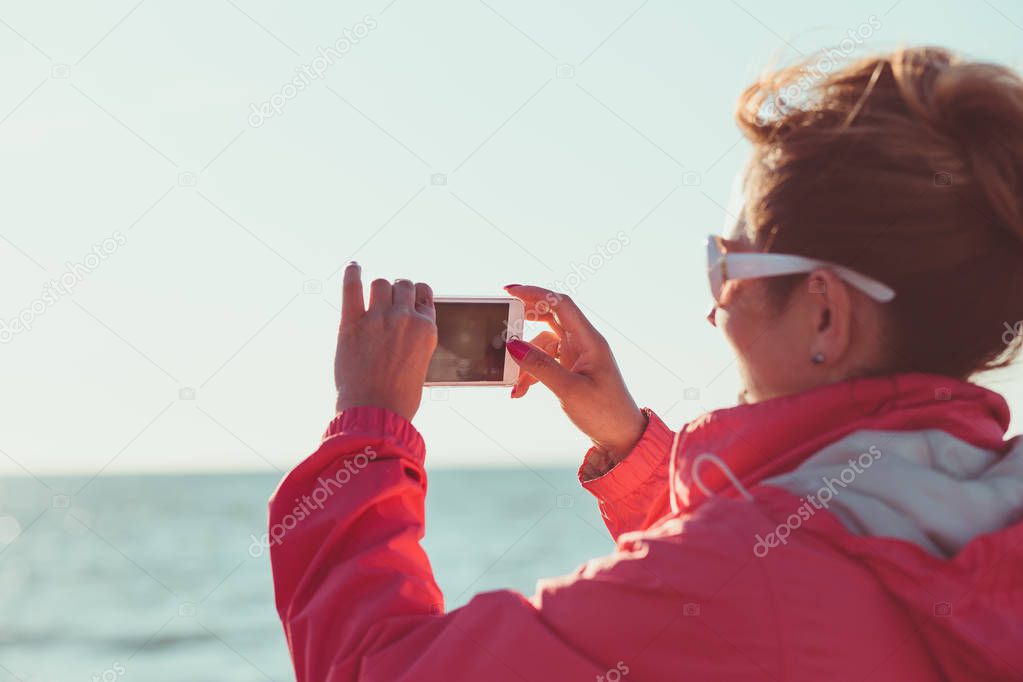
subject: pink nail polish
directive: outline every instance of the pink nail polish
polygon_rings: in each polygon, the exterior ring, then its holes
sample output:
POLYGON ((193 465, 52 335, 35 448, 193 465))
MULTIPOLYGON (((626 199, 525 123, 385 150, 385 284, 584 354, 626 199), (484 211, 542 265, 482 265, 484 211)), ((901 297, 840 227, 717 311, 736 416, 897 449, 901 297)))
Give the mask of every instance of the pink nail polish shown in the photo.
POLYGON ((524 342, 518 339, 511 339, 506 344, 509 353, 517 360, 521 360, 526 356, 530 349, 530 347, 524 342))

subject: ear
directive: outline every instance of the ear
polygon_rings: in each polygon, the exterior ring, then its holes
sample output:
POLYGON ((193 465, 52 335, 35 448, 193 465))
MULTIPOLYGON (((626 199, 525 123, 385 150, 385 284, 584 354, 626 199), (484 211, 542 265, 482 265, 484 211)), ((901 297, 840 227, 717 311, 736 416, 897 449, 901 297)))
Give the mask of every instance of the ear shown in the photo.
POLYGON ((812 272, 807 280, 809 309, 810 313, 808 320, 812 326, 810 333, 810 356, 820 354, 823 358, 823 365, 833 367, 844 364, 851 347, 851 335, 853 311, 853 301, 849 286, 829 269, 819 269, 812 272))

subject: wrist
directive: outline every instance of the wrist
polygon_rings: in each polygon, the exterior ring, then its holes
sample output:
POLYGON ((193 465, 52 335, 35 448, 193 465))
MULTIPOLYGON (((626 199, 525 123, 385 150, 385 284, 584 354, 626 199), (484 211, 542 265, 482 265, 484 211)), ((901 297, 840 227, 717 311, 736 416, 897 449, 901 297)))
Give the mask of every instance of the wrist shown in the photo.
POLYGON ((637 408, 629 428, 625 429, 621 437, 612 442, 598 443, 594 444, 604 455, 615 464, 631 452, 642 438, 649 423, 649 415, 646 409, 637 408))
POLYGON ((349 409, 359 407, 372 407, 385 409, 407 420, 411 420, 417 410, 414 406, 403 405, 400 401, 393 400, 385 396, 362 394, 353 395, 339 391, 335 404, 336 412, 341 413, 349 409))
POLYGON ((593 446, 586 456, 580 470, 580 477, 585 481, 597 479, 611 471, 635 449, 644 436, 649 424, 649 413, 645 407, 642 411, 637 408, 636 419, 633 427, 630 432, 631 436, 621 439, 615 444, 598 442, 594 441, 593 446))

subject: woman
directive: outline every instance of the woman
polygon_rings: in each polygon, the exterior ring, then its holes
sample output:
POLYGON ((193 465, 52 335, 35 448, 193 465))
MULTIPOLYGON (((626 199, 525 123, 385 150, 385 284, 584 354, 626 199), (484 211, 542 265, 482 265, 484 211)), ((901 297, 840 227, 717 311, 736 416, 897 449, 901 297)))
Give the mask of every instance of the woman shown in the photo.
POLYGON ((962 61, 944 50, 906 49, 822 75, 808 65, 784 69, 750 87, 739 100, 738 122, 755 151, 746 173, 744 214, 729 237, 708 240, 708 269, 715 304, 708 317, 733 347, 745 389, 740 405, 706 414, 675 432, 631 399, 607 345, 569 298, 532 286, 507 287, 553 328, 530 344, 513 340, 508 347, 525 372, 512 396, 522 396, 536 380, 558 395, 570 419, 594 441, 580 471, 581 484, 595 495, 618 550, 564 577, 542 581, 532 598, 508 591, 483 594, 448 614, 419 541, 424 532, 424 444, 412 424, 436 333, 429 287, 407 281, 373 281, 365 308, 359 267, 346 267, 337 362, 338 411, 319 449, 285 478, 269 507, 276 597, 299 680, 1011 680, 1023 680, 1023 448, 1004 439, 1010 416, 1004 398, 967 381, 974 373, 1007 363, 1021 343, 1011 331, 1023 316, 1023 81, 1003 67, 962 61))

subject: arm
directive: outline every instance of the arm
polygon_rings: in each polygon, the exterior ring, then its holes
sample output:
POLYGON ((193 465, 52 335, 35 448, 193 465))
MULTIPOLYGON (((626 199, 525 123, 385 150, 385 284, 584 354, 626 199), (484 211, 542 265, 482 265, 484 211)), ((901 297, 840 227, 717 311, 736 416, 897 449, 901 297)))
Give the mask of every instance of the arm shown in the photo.
POLYGON ((498 592, 478 597, 462 609, 444 615, 443 598, 419 542, 423 536, 425 483, 423 439, 407 420, 387 410, 360 406, 345 411, 331 423, 321 447, 287 476, 270 501, 271 555, 276 601, 299 682, 430 680, 516 680, 536 678, 529 670, 540 656, 554 678, 592 679, 606 668, 565 644, 545 627, 534 605, 514 592, 498 592))
POLYGON ((271 557, 277 608, 283 623, 298 682, 504 681, 641 679, 650 680, 704 679, 727 674, 750 677, 762 672, 735 655, 736 645, 768 667, 779 657, 775 641, 762 635, 776 629, 756 566, 748 560, 746 543, 730 554, 721 547, 731 534, 695 525, 662 527, 646 537, 629 536, 614 554, 588 562, 572 575, 540 582, 532 599, 508 590, 478 595, 464 607, 446 613, 428 560, 419 543, 424 531, 423 503, 426 489, 423 440, 407 420, 385 409, 356 406, 334 419, 320 448, 287 476, 270 502, 271 557), (720 623, 729 623, 727 641, 713 633, 720 623), (723 576, 730 578, 727 591, 720 589, 723 576))

